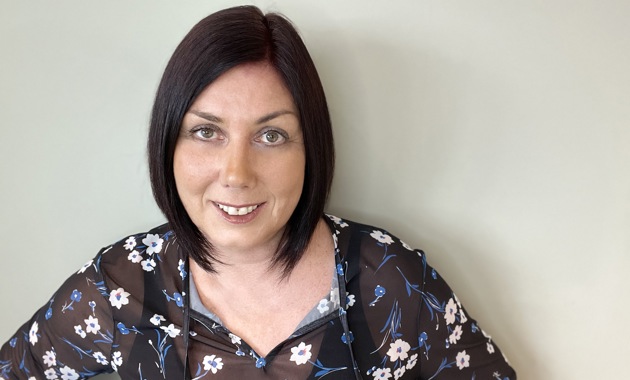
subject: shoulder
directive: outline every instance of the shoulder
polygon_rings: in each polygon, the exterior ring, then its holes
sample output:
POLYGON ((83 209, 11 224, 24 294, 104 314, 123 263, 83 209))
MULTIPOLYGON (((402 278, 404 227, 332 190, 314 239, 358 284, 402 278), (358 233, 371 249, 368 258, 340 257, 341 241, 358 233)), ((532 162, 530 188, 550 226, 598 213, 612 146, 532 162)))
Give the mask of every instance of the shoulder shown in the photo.
POLYGON ((115 282, 122 283, 132 275, 136 276, 145 272, 155 272, 166 266, 178 265, 180 258, 179 250, 177 248, 175 235, 168 224, 163 224, 147 231, 128 235, 109 245, 102 248, 93 263, 115 282))
POLYGON ((411 247, 395 235, 384 228, 368 224, 356 222, 331 215, 327 215, 337 245, 337 249, 341 260, 347 262, 350 270, 354 265, 363 275, 370 274, 384 274, 399 273, 403 269, 417 268, 415 277, 424 277, 427 267, 425 253, 420 249, 415 249, 411 247))

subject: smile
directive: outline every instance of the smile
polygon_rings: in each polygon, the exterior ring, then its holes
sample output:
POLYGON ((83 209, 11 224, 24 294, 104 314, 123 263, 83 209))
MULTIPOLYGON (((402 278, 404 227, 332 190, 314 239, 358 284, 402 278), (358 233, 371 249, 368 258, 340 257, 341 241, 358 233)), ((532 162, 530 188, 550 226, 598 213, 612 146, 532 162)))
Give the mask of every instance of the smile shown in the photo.
POLYGON ((225 205, 218 203, 215 204, 222 210, 229 215, 234 216, 239 216, 246 215, 252 212, 259 207, 257 205, 242 207, 234 207, 225 205))

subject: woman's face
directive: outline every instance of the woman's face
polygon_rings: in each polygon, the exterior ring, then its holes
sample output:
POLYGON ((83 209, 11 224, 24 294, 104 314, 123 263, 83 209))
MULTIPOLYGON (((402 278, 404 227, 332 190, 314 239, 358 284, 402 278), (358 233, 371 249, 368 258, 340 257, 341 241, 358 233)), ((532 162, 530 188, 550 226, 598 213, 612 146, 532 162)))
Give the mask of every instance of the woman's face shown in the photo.
POLYGON ((178 193, 189 216, 219 253, 228 253, 237 250, 245 252, 257 249, 267 249, 275 251, 283 231, 300 198, 304 181, 305 153, 299 117, 291 95, 276 70, 266 62, 240 65, 226 72, 202 91, 184 117, 174 155, 174 173, 178 193))

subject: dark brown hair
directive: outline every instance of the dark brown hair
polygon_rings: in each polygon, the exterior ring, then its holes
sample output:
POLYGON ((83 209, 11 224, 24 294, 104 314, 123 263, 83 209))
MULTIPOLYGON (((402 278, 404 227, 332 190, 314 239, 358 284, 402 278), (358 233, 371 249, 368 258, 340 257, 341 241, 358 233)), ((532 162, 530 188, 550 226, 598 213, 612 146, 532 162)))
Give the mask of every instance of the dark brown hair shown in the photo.
POLYGON ((173 156, 183 117, 201 91, 228 70, 244 63, 267 61, 277 70, 291 94, 297 109, 305 147, 305 176, 301 198, 289 220, 273 261, 274 265, 282 265, 285 275, 291 271, 302 255, 323 213, 331 186, 334 168, 334 148, 331 123, 323 88, 313 62, 297 31, 285 17, 276 13, 264 14, 255 6, 242 6, 219 11, 201 20, 184 38, 174 52, 166 68, 158 88, 151 116, 148 144, 148 155, 151 183, 155 200, 167 219, 183 252, 208 271, 214 271, 213 264, 219 261, 213 254, 213 247, 189 217, 177 193, 173 169, 173 156))

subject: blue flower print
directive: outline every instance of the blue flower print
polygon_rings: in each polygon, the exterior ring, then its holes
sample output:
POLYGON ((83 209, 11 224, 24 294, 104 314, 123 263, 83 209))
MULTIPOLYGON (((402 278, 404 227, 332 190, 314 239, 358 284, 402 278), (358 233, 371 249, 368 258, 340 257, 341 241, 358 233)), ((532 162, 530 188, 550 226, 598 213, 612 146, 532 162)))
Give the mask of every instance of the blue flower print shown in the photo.
POLYGON ((174 298, 177 305, 177 306, 182 307, 183 307, 183 298, 181 294, 179 293, 174 293, 174 298))
POLYGON ((184 305, 183 295, 177 292, 174 293, 173 296, 171 296, 165 291, 167 290, 163 290, 163 292, 166 297, 167 301, 174 301, 178 307, 183 307, 184 305))
POLYGON ((418 347, 412 348, 412 350, 416 350, 421 347, 424 347, 424 354, 427 359, 429 358, 429 351, 431 347, 431 345, 427 343, 428 337, 428 336, 426 332, 422 332, 418 338, 418 347))
POLYGON ((337 264, 336 268, 337 272, 338 275, 343 276, 344 274, 344 270, 342 264, 337 264))
POLYGON ((352 332, 350 331, 347 332, 349 333, 343 333, 341 337, 342 342, 345 344, 351 343, 354 341, 354 337, 352 332))
POLYGON ((266 360, 263 358, 261 357, 256 360, 256 368, 261 368, 265 366, 266 364, 266 360))
POLYGON ((185 263, 181 258, 178 263, 178 269, 180 274, 180 278, 185 279, 187 275, 187 273, 185 269, 185 263))
POLYGON ((75 302, 79 302, 81 300, 82 294, 82 293, 75 289, 72 293, 70 299, 75 302))
POLYGON ((375 288, 374 293, 376 297, 376 299, 372 301, 369 305, 370 306, 374 306, 379 300, 382 297, 386 294, 386 290, 383 286, 379 285, 378 284, 375 288))
POLYGON ((119 330, 123 335, 128 335, 130 331, 129 330, 122 322, 119 322, 117 325, 117 327, 119 330))
POLYGON ((76 289, 74 289, 70 297, 70 303, 68 304, 64 304, 62 307, 62 313, 65 313, 66 310, 74 310, 73 306, 72 305, 76 302, 80 302, 82 297, 82 293, 76 289))
POLYGON ((125 326, 122 322, 119 322, 117 325, 118 330, 124 335, 128 335, 131 332, 133 332, 137 334, 144 335, 134 326, 133 326, 129 328, 125 326))

